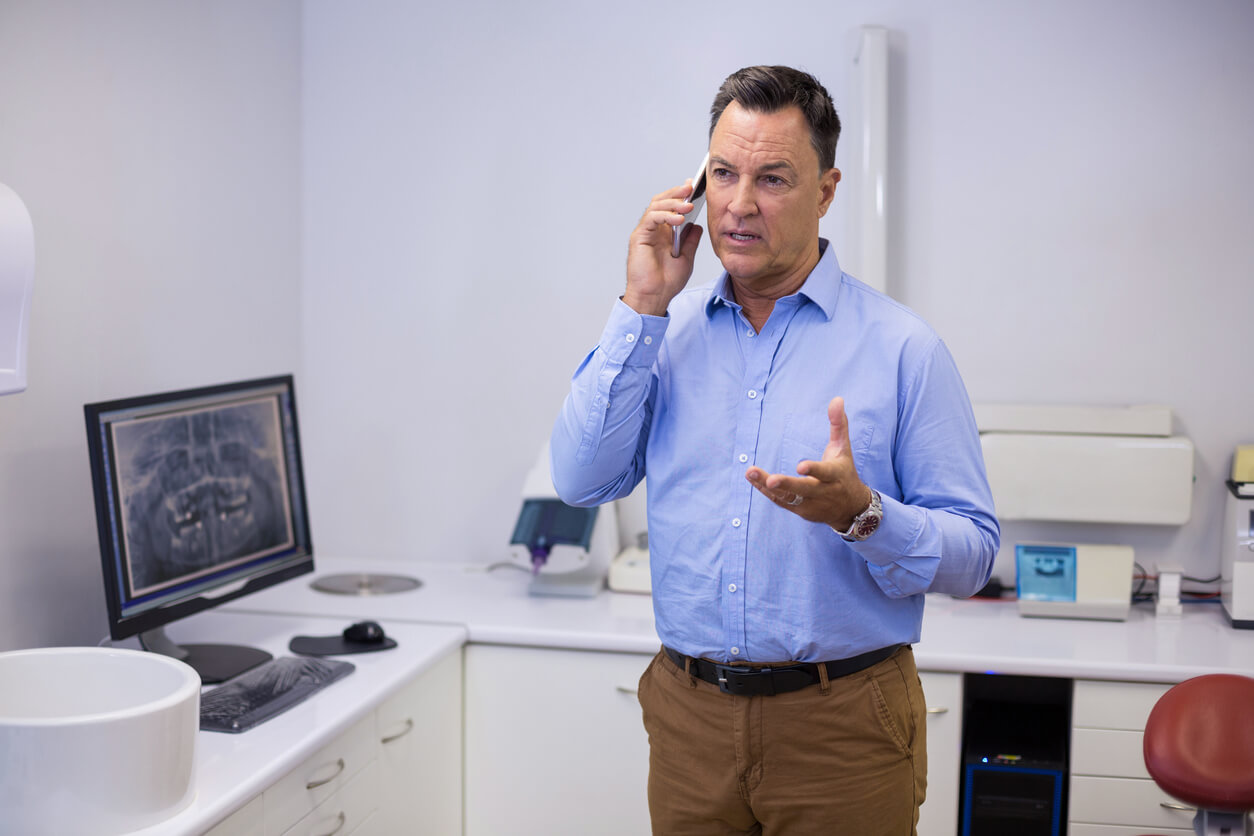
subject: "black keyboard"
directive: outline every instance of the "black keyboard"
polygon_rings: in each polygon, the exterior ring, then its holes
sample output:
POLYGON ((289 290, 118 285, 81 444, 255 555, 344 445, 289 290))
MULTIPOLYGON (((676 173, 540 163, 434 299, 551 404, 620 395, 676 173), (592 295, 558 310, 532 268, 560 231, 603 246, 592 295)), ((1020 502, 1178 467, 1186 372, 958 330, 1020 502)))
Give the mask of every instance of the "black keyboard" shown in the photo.
POLYGON ((346 676, 356 668, 348 661, 289 656, 272 659, 203 694, 200 705, 200 730, 236 733, 245 731, 289 709, 330 684, 346 676))

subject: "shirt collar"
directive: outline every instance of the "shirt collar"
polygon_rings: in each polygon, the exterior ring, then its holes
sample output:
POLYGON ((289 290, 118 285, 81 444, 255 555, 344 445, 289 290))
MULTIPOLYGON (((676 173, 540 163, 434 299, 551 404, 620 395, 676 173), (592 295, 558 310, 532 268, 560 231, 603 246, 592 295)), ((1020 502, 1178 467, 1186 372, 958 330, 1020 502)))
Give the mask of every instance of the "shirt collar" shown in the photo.
MULTIPOLYGON (((803 297, 817 305, 824 313, 826 319, 830 320, 834 315, 841 284, 842 272, 833 248, 827 239, 819 238, 820 260, 795 295, 803 297)), ((707 317, 711 317, 718 307, 725 306, 738 311, 741 306, 734 301, 728 274, 725 270, 714 284, 710 297, 706 304, 705 310, 707 317)))

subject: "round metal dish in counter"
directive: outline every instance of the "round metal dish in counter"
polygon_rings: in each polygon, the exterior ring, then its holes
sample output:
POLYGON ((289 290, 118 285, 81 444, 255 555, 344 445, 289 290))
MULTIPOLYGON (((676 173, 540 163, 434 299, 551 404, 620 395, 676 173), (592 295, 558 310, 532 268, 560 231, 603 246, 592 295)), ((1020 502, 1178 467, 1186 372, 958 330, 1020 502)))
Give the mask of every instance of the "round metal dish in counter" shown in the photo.
POLYGON ((408 591, 419 588, 422 584, 421 580, 412 577, 399 575, 359 573, 350 573, 325 576, 314 580, 310 585, 314 590, 332 594, 365 596, 390 594, 408 591))

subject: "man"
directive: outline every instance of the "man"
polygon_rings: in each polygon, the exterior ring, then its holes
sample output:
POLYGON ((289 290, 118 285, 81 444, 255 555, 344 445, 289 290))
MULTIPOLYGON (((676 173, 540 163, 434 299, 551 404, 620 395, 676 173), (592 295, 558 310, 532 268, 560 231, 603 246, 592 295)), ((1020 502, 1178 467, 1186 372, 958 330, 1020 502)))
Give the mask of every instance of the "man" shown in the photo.
POLYGON ((710 288, 686 289, 702 228, 687 228, 678 258, 671 255, 672 233, 691 209, 689 183, 657 194, 630 237, 626 286, 597 347, 580 365, 552 435, 552 473, 559 494, 567 503, 591 506, 625 496, 648 474, 648 518, 655 618, 663 648, 640 680, 640 698, 650 742, 649 804, 656 834, 768 833, 902 836, 913 832, 926 784, 924 702, 910 646, 919 639, 925 591, 970 595, 986 583, 1000 539, 969 400, 950 355, 935 333, 912 312, 840 271, 833 248, 817 234, 841 178, 833 160, 840 124, 827 92, 812 76, 786 67, 750 67, 728 77, 712 104, 707 191, 709 239, 726 272, 710 288))

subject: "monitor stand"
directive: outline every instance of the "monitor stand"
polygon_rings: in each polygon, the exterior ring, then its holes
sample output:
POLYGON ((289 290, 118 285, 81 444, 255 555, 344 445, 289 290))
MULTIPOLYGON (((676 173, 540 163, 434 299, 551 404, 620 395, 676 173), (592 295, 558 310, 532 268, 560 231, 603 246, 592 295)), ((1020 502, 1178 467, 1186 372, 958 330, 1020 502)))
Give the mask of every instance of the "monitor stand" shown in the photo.
POLYGON ((273 658, 271 654, 261 649, 240 645, 214 644, 176 644, 165 634, 164 626, 138 634, 140 643, 145 650, 179 659, 192 667, 199 674, 203 684, 213 684, 223 682, 273 658))

